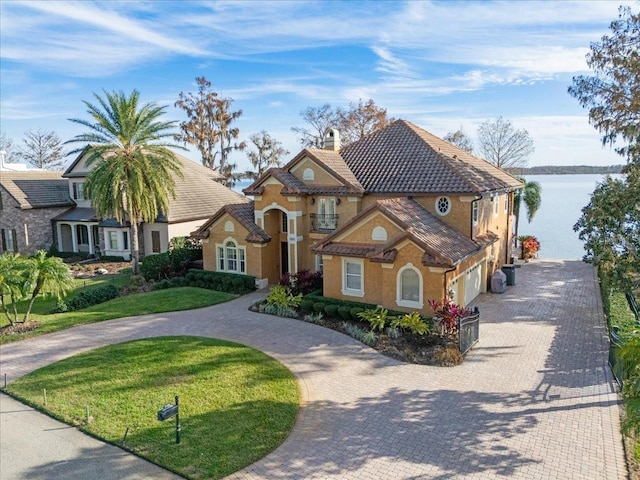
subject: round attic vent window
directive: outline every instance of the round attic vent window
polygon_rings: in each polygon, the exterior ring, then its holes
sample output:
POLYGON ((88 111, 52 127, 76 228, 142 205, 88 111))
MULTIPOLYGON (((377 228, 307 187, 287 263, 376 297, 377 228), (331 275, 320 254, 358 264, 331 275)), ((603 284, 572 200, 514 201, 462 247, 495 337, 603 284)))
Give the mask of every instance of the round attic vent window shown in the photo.
POLYGON ((449 198, 447 197, 439 197, 436 201, 436 211, 437 211, 439 215, 443 216, 447 215, 450 211, 451 207, 451 203, 449 198))

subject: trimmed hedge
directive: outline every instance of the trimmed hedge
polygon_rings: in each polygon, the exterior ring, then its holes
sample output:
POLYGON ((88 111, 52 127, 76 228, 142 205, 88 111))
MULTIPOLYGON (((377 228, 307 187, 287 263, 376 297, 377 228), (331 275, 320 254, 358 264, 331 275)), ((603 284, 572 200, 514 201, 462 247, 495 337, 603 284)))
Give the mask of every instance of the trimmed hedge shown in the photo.
POLYGON ((102 287, 81 292, 66 302, 62 301, 59 302, 53 312, 56 313, 79 310, 117 298, 120 294, 120 290, 114 285, 110 284, 102 287))
POLYGON ((256 289, 255 281, 255 277, 247 275, 237 274, 224 272, 206 271, 193 269, 188 271, 184 278, 184 285, 238 294, 246 294, 256 289))
POLYGON ((189 265, 194 261, 198 259, 198 250, 176 249, 168 252, 145 256, 140 267, 141 273, 147 281, 156 281, 185 276, 189 265))
MULTIPOLYGON (((363 321, 357 314, 363 311, 371 309, 377 309, 377 305, 346 300, 335 299, 322 296, 316 293, 317 291, 305 296, 300 306, 301 310, 305 313, 309 313, 312 311, 319 313, 323 313, 328 317, 336 318, 339 317, 344 320, 363 321)), ((407 312, 389 310, 389 315, 403 315, 407 312)))

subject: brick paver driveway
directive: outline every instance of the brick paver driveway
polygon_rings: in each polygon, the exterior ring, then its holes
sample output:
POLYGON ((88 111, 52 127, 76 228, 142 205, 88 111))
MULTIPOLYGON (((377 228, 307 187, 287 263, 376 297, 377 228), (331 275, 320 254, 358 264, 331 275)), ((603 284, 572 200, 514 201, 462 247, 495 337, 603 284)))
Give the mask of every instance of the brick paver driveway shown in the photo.
POLYGON ((626 479, 626 470, 619 427, 619 401, 606 362, 608 345, 594 270, 581 262, 537 261, 516 270, 517 284, 502 295, 485 294, 475 302, 481 309, 481 340, 461 367, 440 368, 403 364, 381 355, 344 335, 303 322, 254 314, 245 310, 256 294, 227 304, 199 310, 111 321, 82 327, 2 347, 1 370, 10 380, 43 365, 96 346, 144 337, 182 334, 217 337, 251 345, 281 360, 299 377, 304 400, 296 427, 286 442, 269 456, 229 478, 238 479, 308 478, 355 479, 489 479, 506 477, 528 479, 626 479))

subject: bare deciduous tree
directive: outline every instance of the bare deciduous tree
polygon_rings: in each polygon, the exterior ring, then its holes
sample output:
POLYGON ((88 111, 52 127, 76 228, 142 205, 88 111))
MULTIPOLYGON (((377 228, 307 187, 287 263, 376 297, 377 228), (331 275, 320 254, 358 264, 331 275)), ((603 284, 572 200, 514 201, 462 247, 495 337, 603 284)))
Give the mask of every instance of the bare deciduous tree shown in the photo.
POLYGON ((471 138, 466 134, 461 126, 457 131, 448 133, 442 138, 446 141, 456 146, 461 149, 471 153, 473 152, 473 142, 471 138))
POLYGON ((5 151, 5 157, 4 161, 7 163, 13 163, 18 161, 18 156, 12 139, 5 134, 4 132, 0 131, 0 151, 5 151))
POLYGON ((387 117, 387 110, 377 106, 373 100, 370 99, 366 102, 359 100, 357 104, 351 102, 348 109, 338 109, 338 122, 337 127, 340 133, 341 145, 345 146, 358 140, 369 134, 381 129, 390 124, 395 119, 387 117))
POLYGON ((255 170, 244 173, 245 178, 257 179, 268 168, 272 166, 276 167, 282 165, 281 158, 289 154, 289 151, 283 148, 281 143, 269 135, 266 131, 262 130, 261 132, 251 135, 250 140, 255 147, 256 151, 251 150, 247 152, 247 156, 255 170))
POLYGON ((34 131, 32 130, 26 131, 23 139, 24 147, 21 147, 18 152, 18 157, 26 161, 36 167, 47 170, 57 170, 62 168, 65 162, 64 158, 65 154, 63 149, 63 145, 61 140, 55 132, 38 129, 34 131))
POLYGON ((485 160, 500 168, 507 169, 514 169, 523 168, 527 165, 529 156, 535 151, 534 143, 528 133, 525 129, 515 129, 510 121, 500 117, 493 121, 489 120, 481 124, 478 130, 478 140, 481 154, 485 160))

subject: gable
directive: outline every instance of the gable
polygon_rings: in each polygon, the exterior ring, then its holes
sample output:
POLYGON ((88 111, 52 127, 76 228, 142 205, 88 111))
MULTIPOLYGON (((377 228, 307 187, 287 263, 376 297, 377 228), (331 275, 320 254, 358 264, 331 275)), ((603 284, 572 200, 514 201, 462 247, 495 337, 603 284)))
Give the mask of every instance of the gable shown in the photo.
POLYGON ((332 175, 316 162, 307 156, 305 156, 301 161, 292 167, 289 171, 297 178, 307 185, 339 186, 345 185, 339 179, 332 175), (310 172, 313 172, 313 179, 310 179, 306 174, 310 172))
POLYGON ((403 231, 399 226, 378 210, 373 210, 352 225, 347 225, 334 239, 335 242, 358 243, 364 244, 366 243, 384 245, 393 238, 403 233, 403 231), (386 234, 386 239, 381 239, 382 228, 386 234), (374 239, 374 233, 376 234, 374 239))

